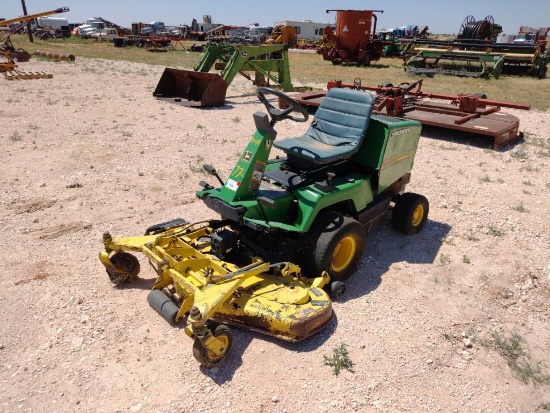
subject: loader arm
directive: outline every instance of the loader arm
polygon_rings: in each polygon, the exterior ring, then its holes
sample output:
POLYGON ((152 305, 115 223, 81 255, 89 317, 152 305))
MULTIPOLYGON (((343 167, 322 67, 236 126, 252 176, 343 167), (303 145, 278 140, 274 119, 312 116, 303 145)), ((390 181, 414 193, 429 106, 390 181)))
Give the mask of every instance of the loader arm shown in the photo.
POLYGON ((209 72, 216 62, 217 60, 222 59, 223 56, 227 54, 234 54, 234 47, 229 45, 221 46, 217 46, 213 45, 208 47, 201 55, 197 63, 194 68, 195 71, 202 72, 209 72))
POLYGON ((245 46, 235 46, 232 56, 221 73, 222 77, 228 85, 232 82, 236 75, 242 70, 249 70, 258 71, 264 75, 267 75, 269 71, 279 71, 279 78, 277 79, 272 76, 268 77, 280 85, 286 91, 293 91, 294 89, 290 81, 288 59, 288 53, 285 49, 285 45, 281 44, 275 44, 273 45, 245 46), (264 60, 256 58, 276 52, 282 52, 282 60, 283 66, 279 65, 280 60, 276 59, 270 59, 264 60))

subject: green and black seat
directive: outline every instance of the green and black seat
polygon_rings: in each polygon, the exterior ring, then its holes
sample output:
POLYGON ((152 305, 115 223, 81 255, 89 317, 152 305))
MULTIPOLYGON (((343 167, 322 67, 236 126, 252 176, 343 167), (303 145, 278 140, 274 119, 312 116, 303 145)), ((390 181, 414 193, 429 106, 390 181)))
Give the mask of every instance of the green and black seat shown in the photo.
POLYGON ((357 90, 338 88, 331 88, 322 101, 309 128, 304 135, 274 142, 274 146, 286 152, 289 166, 309 170, 322 167, 329 164, 347 159, 357 152, 360 148, 367 131, 374 102, 374 97, 369 93, 357 90))

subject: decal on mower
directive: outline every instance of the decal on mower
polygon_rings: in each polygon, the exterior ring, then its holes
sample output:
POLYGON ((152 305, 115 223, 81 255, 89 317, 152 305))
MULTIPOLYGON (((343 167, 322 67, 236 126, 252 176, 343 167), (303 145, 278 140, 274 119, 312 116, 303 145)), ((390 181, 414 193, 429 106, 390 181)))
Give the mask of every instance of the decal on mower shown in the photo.
POLYGON ((407 134, 410 132, 410 128, 403 128, 401 129, 393 130, 390 136, 398 136, 402 135, 407 134))
POLYGON ((244 176, 245 167, 244 169, 241 165, 236 165, 233 172, 231 176, 235 178, 238 178, 244 176))
POLYGON ((227 188, 233 191, 237 191, 238 187, 240 186, 240 182, 235 181, 231 179, 228 179, 226 185, 227 188))
POLYGON ((413 149, 412 151, 411 151, 400 156, 393 156, 388 159, 384 160, 381 166, 381 170, 383 170, 393 165, 405 160, 414 156, 415 152, 413 149))
POLYGON ((247 162, 249 162, 251 159, 253 155, 252 152, 248 151, 245 151, 242 157, 242 161, 247 162))
POLYGON ((267 150, 269 150, 272 146, 272 140, 266 140, 265 145, 267 150))

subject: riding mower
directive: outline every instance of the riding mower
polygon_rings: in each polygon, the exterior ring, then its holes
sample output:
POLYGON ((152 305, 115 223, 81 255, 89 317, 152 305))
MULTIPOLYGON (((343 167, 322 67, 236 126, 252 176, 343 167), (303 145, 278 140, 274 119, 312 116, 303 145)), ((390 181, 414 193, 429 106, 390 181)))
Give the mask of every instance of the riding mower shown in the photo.
POLYGON ((307 110, 287 95, 277 90, 259 86, 257 95, 269 113, 256 112, 253 116, 257 129, 225 182, 211 165, 204 165, 204 169, 220 183, 218 187, 202 181, 197 197, 220 215, 219 219, 190 223, 181 218, 148 227, 144 236, 113 239, 108 232, 103 235, 104 250, 99 255, 112 282, 116 284, 133 280, 139 272, 139 260, 126 251, 141 252, 148 258, 158 276, 148 296, 149 304, 171 324, 187 319, 185 331, 194 340, 193 354, 202 365, 211 367, 221 362, 230 350, 233 338, 227 325, 243 327, 293 342, 309 337, 328 325, 332 317, 331 299, 337 299, 345 290, 344 282, 357 268, 365 248, 367 234, 391 207, 393 227, 406 234, 413 234, 421 230, 427 220, 429 205, 425 196, 403 192, 410 177, 421 129, 420 122, 385 116, 371 116, 375 98, 364 91, 334 88, 327 93, 308 130, 303 136, 277 141, 274 125, 285 118, 304 123, 309 117, 307 110), (274 95, 286 108, 278 109, 268 100, 267 95, 274 95), (286 155, 269 159, 273 146, 286 155))

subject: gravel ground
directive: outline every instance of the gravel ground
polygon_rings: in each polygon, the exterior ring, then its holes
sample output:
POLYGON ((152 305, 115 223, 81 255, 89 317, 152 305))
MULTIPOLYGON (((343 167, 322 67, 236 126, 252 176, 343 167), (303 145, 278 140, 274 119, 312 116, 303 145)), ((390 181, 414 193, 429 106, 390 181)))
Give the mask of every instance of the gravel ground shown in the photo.
MULTIPOLYGON (((98 258, 102 233, 108 229, 114 236, 139 235, 150 225, 177 217, 196 220, 215 216, 194 196, 200 180, 210 179, 198 170, 203 163, 213 164, 226 177, 254 130, 252 114, 264 108, 253 94, 252 84, 237 78, 228 90, 226 107, 206 110, 191 109, 156 100, 151 95, 164 67, 81 58, 72 64, 30 60, 19 69, 53 73, 53 79, 10 81, 0 78, 3 122, 0 158, 0 412, 531 412, 550 410, 550 335, 550 262, 548 250, 550 235, 550 156, 549 113, 504 110, 519 117, 527 136, 525 142, 493 152, 485 140, 424 128, 409 190, 425 195, 430 201, 430 218, 422 234, 406 238, 391 229, 390 218, 369 236, 367 252, 357 273, 348 281, 346 295, 334 304, 335 318, 329 327, 303 343, 289 344, 254 333, 234 329, 234 347, 224 364, 210 370, 200 367, 191 354, 192 343, 180 328, 171 327, 148 306, 146 297, 155 275, 141 256, 141 279, 121 290, 112 287, 98 258), (336 376, 323 360, 344 342, 354 366, 336 376), (519 343, 524 355, 507 358, 495 337, 507 344, 519 343)), ((307 125, 287 121, 276 124, 279 138, 302 134, 307 125)))

